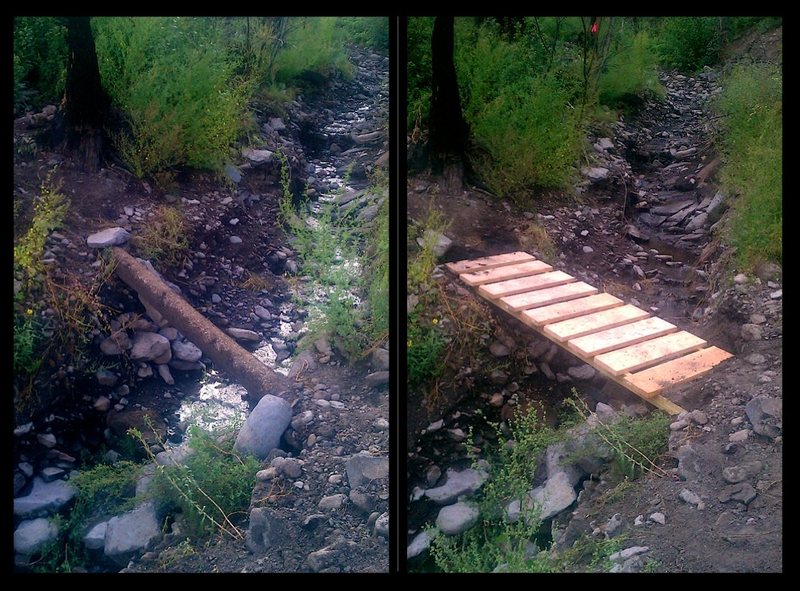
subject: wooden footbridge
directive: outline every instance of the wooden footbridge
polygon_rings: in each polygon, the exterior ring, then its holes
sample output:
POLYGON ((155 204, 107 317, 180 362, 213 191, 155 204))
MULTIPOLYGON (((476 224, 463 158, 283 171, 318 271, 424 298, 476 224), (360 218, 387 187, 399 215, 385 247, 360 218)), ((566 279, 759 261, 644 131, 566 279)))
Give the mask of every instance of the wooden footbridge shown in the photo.
POLYGON ((685 410, 662 395, 666 389, 704 374, 733 355, 715 346, 709 346, 705 340, 643 310, 560 271, 524 252, 514 252, 481 258, 448 263, 446 267, 484 298, 576 356, 603 374, 657 407, 671 414, 677 414, 685 410))

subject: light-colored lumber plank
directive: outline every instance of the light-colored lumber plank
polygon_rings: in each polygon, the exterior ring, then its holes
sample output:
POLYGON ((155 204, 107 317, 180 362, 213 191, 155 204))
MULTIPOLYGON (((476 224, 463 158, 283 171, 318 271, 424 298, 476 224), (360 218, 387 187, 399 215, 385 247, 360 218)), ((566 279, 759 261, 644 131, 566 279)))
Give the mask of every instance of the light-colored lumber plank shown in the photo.
POLYGON ((549 288, 501 298, 494 301, 501 307, 512 313, 539 306, 544 306, 592 295, 597 293, 598 289, 583 282, 574 282, 549 288))
POLYGON ((623 306, 624 302, 620 299, 607 293, 599 293, 599 294, 527 310, 522 313, 522 320, 527 324, 538 329, 547 324, 566 320, 594 312, 597 312, 623 306))
POLYGON ((663 396, 657 395, 647 399, 647 401, 661 410, 671 415, 679 415, 687 410, 663 396))
POLYGON ((561 271, 554 271, 537 275, 482 285, 478 289, 479 293, 487 299, 495 299, 553 287, 577 281, 574 277, 561 271))
POLYGON ((489 269, 484 269, 474 272, 461 274, 460 277, 464 282, 471 286, 477 286, 490 283, 514 279, 540 274, 552 271, 552 266, 542 261, 535 260, 522 263, 489 269))
POLYGON ((544 333, 551 338, 559 342, 583 336, 603 330, 617 327, 649 317, 651 313, 631 305, 624 305, 612 309, 588 314, 548 325, 544 327, 544 333))
POLYGON ((640 321, 569 340, 567 344, 568 348, 586 357, 593 357, 600 354, 655 338, 678 330, 676 326, 656 317, 652 317, 640 321))
POLYGON ((638 372, 626 375, 623 380, 625 386, 640 396, 652 402, 653 398, 658 395, 667 387, 681 383, 705 374, 718 364, 733 355, 717 347, 713 346, 638 372))
POLYGON ((704 339, 685 331, 680 331, 641 343, 596 356, 593 360, 597 367, 603 369, 616 376, 637 371, 644 368, 673 359, 687 353, 704 347, 707 343, 704 339))
POLYGON ((535 260, 535 257, 525 252, 519 251, 515 252, 495 255, 469 260, 464 260, 455 262, 447 263, 446 266, 449 270, 456 274, 483 269, 489 269, 527 261, 535 260))

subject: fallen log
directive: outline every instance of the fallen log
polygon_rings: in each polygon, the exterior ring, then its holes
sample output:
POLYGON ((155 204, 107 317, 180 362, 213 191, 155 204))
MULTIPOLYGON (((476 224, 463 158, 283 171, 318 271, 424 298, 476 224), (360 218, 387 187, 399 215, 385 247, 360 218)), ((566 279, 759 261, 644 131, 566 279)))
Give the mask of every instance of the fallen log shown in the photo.
POLYGON ((203 316, 153 272, 119 247, 113 247, 113 254, 116 261, 116 273, 126 284, 137 292, 142 300, 146 301, 186 337, 201 349, 213 361, 215 365, 244 387, 253 401, 259 401, 265 394, 281 395, 290 391, 289 380, 282 375, 273 371, 242 347, 203 316))

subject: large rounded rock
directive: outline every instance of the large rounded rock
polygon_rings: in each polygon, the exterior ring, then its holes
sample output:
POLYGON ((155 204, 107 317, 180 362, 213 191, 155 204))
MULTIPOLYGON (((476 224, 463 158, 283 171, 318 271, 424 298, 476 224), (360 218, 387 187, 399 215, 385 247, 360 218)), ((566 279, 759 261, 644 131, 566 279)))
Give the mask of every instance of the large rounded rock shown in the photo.
POLYGON ((131 357, 135 360, 152 361, 158 364, 165 364, 169 362, 172 356, 170 342, 167 338, 156 333, 150 332, 140 332, 135 335, 131 352, 131 357))
POLYGON ((19 554, 30 556, 39 550, 50 541, 55 540, 58 534, 58 527, 52 522, 45 517, 21 522, 14 533, 14 549, 19 554))
POLYGON ((753 426, 753 430, 758 434, 764 436, 774 439, 782 434, 782 400, 778 398, 763 397, 759 397, 751 400, 746 404, 745 409, 746 415, 753 426))
POLYGON ((91 248, 104 248, 110 246, 119 245, 125 243, 130 238, 130 234, 124 228, 118 227, 109 228, 93 234, 87 238, 87 245, 91 248))
POLYGON ((119 564, 126 564, 131 557, 138 552, 146 549, 149 543, 160 535, 160 524, 156 514, 154 502, 146 502, 135 509, 109 520, 106 529, 104 543, 104 554, 119 564))
POLYGON ((235 444, 235 449, 240 452, 250 454, 260 459, 264 460, 271 450, 279 446, 280 439, 290 422, 292 415, 291 407, 287 401, 272 395, 264 395, 248 417, 238 435, 235 444))
POLYGON ((553 477, 549 478, 545 484, 531 491, 528 495, 528 500, 533 502, 535 507, 539 508, 541 512, 540 519, 545 520, 556 515, 570 506, 578 498, 567 474, 563 472, 558 472, 553 477))
POLYGON ((356 489, 363 485, 376 480, 388 479, 389 473, 389 461, 388 457, 382 457, 362 455, 353 455, 346 463, 346 472, 351 489, 356 489))
POLYGON ((172 343, 172 351, 175 359, 191 363, 199 361, 202 357, 202 351, 193 343, 189 341, 177 341, 177 340, 172 343))
POLYGON ((441 532, 447 535, 457 535, 466 531, 470 528, 477 522, 479 515, 479 510, 473 506, 462 502, 443 507, 439 512, 436 521, 436 525, 441 532))
POLYGON ((62 480, 57 480, 47 483, 39 476, 33 478, 33 486, 31 492, 26 496, 14 499, 14 514, 19 517, 26 518, 38 517, 56 513, 74 498, 76 491, 69 483, 62 480))
POLYGON ((434 502, 441 505, 447 505, 455 501, 459 496, 474 493, 480 488, 488 476, 485 472, 469 468, 459 472, 452 469, 447 469, 447 481, 441 486, 426 490, 424 495, 434 502))

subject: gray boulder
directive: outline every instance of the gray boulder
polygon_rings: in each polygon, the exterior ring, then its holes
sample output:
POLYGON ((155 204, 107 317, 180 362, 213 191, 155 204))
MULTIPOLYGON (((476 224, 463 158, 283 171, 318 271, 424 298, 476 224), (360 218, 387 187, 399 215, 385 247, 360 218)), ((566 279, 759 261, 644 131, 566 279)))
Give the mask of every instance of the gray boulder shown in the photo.
POLYGON ((121 227, 115 227, 113 228, 109 228, 93 234, 87 238, 87 245, 91 248, 103 248, 111 246, 123 244, 129 240, 131 234, 121 227))
POLYGON ((577 499, 577 495, 571 483, 568 475, 563 472, 557 472, 554 477, 549 478, 544 485, 536 488, 528 493, 528 502, 533 502, 535 507, 540 510, 540 519, 544 520, 554 516, 566 509, 577 499))
POLYGON ((189 341, 181 341, 175 340, 172 344, 172 351, 175 359, 191 363, 199 361, 202 357, 202 351, 193 343, 189 341))
POLYGON ((160 522, 157 517, 154 503, 150 501, 144 503, 138 507, 121 515, 114 517, 108 522, 104 540, 104 555, 120 564, 126 564, 132 556, 141 551, 146 549, 153 540, 160 536, 160 522))
POLYGON ((746 404, 745 409, 748 419, 752 425, 755 432, 760 435, 774 439, 782 434, 782 400, 778 398, 759 397, 751 400, 746 404))
POLYGON ((278 447, 281 437, 289 425, 292 415, 292 409, 287 401, 272 395, 265 395, 258 403, 248 417, 238 435, 234 446, 237 451, 250 454, 262 460, 266 458, 271 450, 278 447))
POLYGON ((389 473, 389 461, 388 457, 382 457, 362 455, 355 455, 346 461, 346 470, 349 484, 351 489, 359 488, 363 485, 375 480, 388 479, 389 473))
POLYGON ((56 525, 46 518, 39 518, 32 520, 27 520, 20 523, 14 533, 14 550, 19 554, 29 556, 35 553, 49 542, 55 540, 58 534, 58 529, 56 525))
POLYGON ((429 534, 423 531, 415 536, 412 541, 407 547, 407 559, 411 560, 425 554, 429 549, 431 540, 429 534))
POLYGON ((479 489, 488 477, 485 472, 476 470, 470 468, 459 472, 449 468, 446 473, 446 482, 441 486, 429 489, 425 491, 425 496, 439 505, 448 505, 457 500, 459 496, 467 494, 472 494, 479 489))
POLYGON ((132 360, 152 361, 158 364, 165 364, 169 362, 172 356, 170 341, 166 338, 156 333, 150 332, 138 332, 134 337, 131 352, 132 360))
POLYGON ((436 525, 441 532, 447 535, 457 535, 466 531, 476 523, 479 517, 479 510, 473 506, 462 502, 446 506, 440 510, 436 520, 436 525))
POLYGON ((33 478, 33 486, 31 492, 26 496, 13 499, 15 516, 23 518, 32 518, 46 516, 57 512, 74 498, 76 491, 67 481, 57 480, 47 483, 38 476, 33 478))
POLYGON ((105 542, 105 536, 108 523, 106 520, 97 524, 88 531, 83 538, 83 542, 87 549, 94 550, 98 550, 104 548, 105 542))

